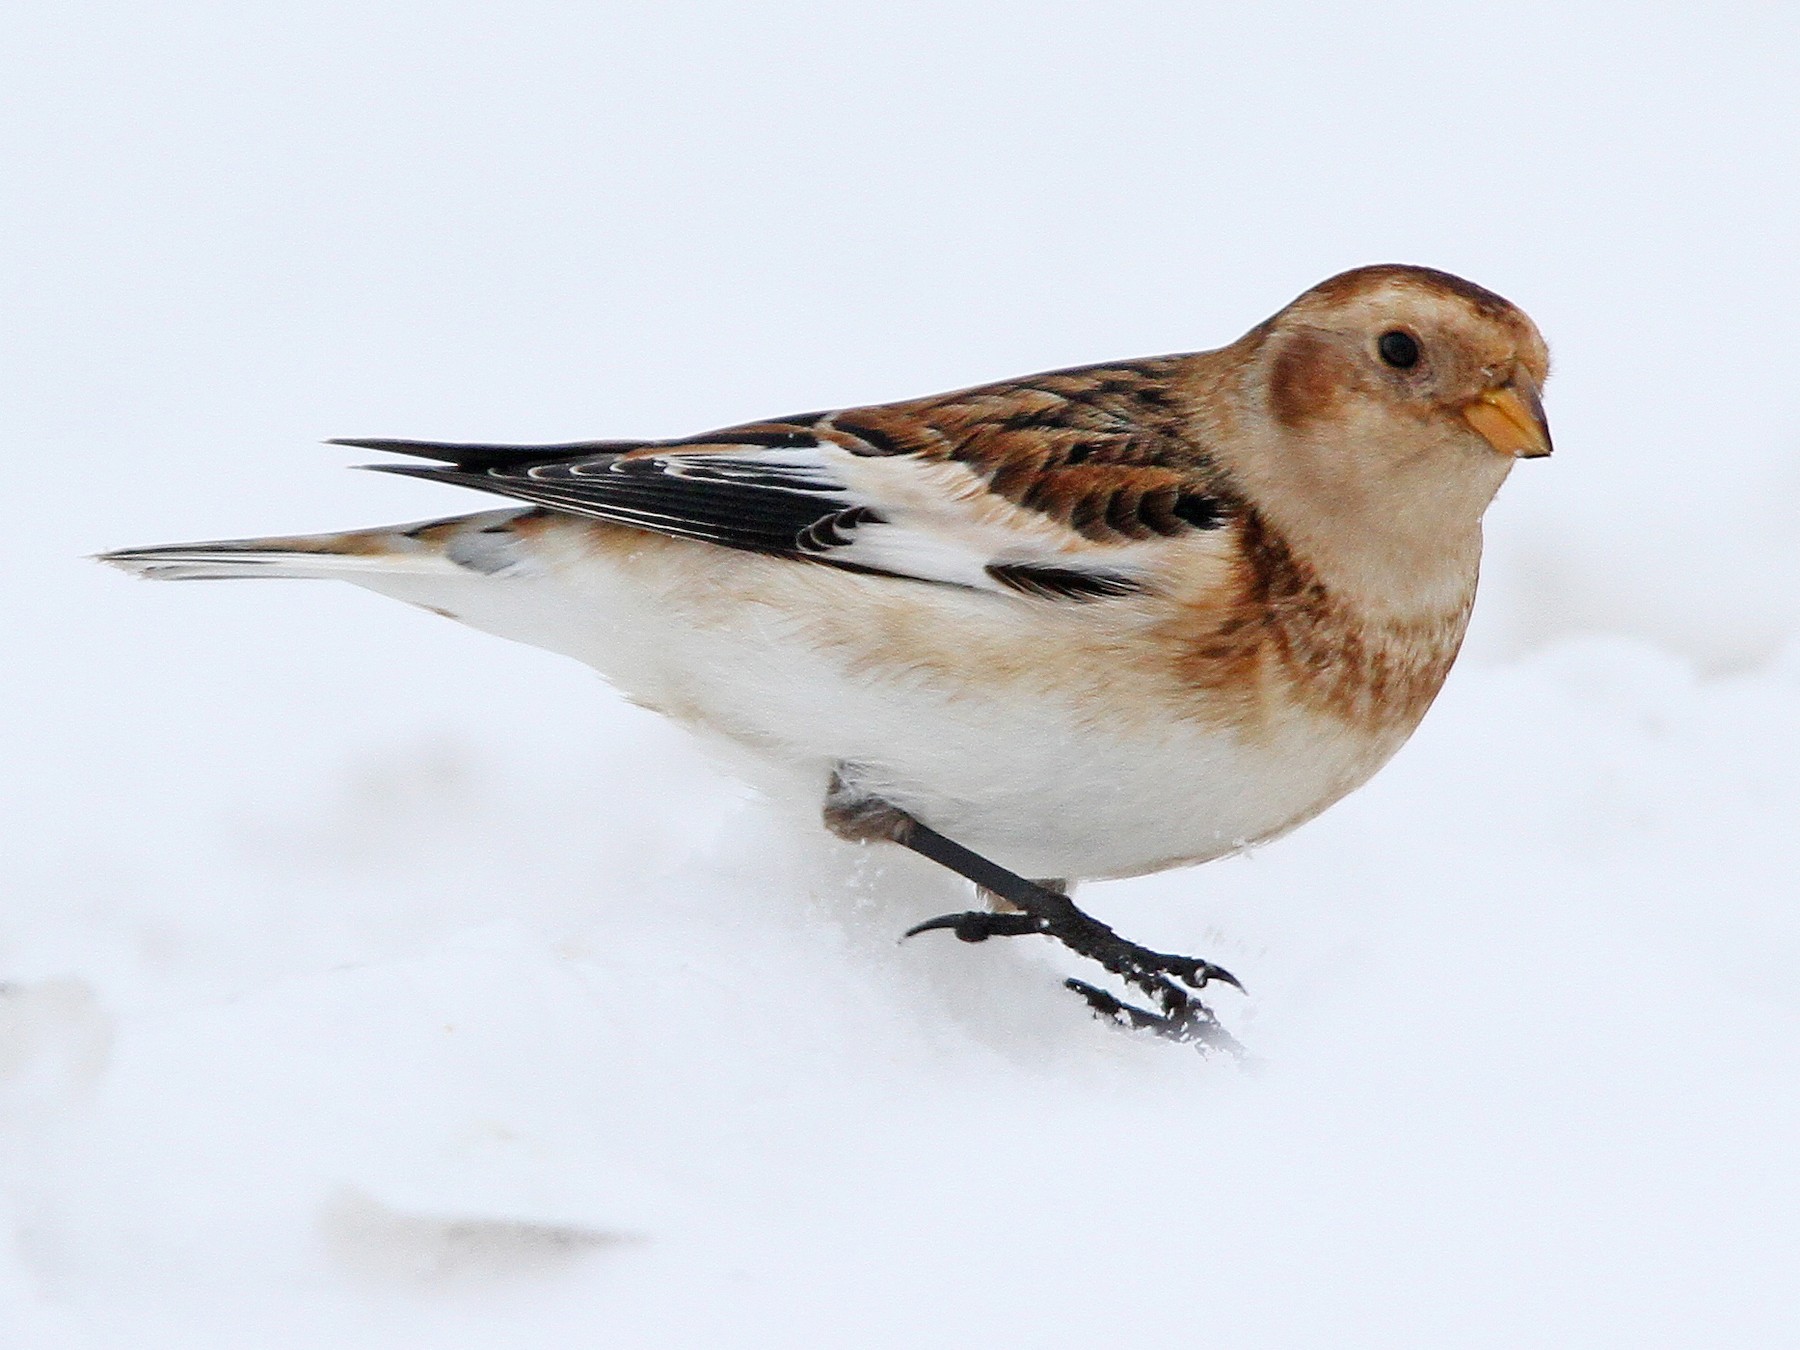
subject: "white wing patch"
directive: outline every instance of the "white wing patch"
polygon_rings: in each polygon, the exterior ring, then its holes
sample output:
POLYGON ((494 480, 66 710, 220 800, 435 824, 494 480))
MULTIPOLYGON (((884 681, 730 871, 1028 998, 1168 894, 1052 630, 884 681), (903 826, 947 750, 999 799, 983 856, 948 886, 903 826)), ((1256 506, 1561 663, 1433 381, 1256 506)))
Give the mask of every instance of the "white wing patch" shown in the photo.
POLYGON ((541 462, 483 467, 384 465, 380 469, 498 492, 559 511, 735 548, 997 593, 1067 599, 1099 599, 1143 589, 1158 562, 1167 559, 1170 539, 1097 541, 1083 537, 1050 517, 1000 498, 967 464, 915 455, 867 456, 807 435, 804 442, 767 446, 719 441, 675 447, 578 455, 541 462))

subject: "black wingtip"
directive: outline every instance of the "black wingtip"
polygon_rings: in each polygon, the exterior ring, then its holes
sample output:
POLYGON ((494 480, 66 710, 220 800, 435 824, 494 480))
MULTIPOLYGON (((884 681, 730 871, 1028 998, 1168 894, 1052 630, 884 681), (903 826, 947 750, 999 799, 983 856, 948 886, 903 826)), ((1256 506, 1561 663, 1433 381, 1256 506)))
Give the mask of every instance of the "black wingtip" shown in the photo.
POLYGON ((396 454, 437 461, 443 464, 461 466, 490 456, 496 452, 521 451, 528 447, 503 447, 483 444, 439 442, 399 438, 329 438, 324 444, 396 454))
POLYGON ((451 464, 432 464, 428 465, 397 463, 376 463, 350 466, 356 469, 439 481, 461 482, 481 477, 480 473, 468 471, 451 464))
POLYGON ((532 445, 438 442, 399 438, 329 438, 325 444, 405 455, 477 472, 493 469, 507 469, 638 448, 643 442, 593 441, 532 445))
POLYGON ((323 444, 378 450, 394 450, 403 452, 413 449, 428 448, 437 448, 434 443, 427 443, 391 438, 327 438, 323 444))

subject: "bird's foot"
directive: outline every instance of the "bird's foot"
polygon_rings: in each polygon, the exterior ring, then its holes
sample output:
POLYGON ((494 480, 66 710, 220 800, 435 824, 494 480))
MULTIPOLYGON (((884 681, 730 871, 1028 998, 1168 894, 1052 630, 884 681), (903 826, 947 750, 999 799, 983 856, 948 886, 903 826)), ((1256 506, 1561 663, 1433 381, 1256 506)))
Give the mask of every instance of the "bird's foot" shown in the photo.
POLYGON ((1166 1011, 1158 1013, 1131 1004, 1100 988, 1072 977, 1064 980, 1064 987, 1078 994, 1098 1016, 1132 1030, 1145 1030, 1172 1041, 1193 1043, 1203 1050, 1223 1050, 1241 1059, 1245 1055, 1244 1047, 1219 1021, 1209 1008, 1199 1000, 1178 990, 1174 1004, 1164 1003, 1166 1011))
POLYGON ((1242 1049, 1205 1004, 1189 992, 1219 981, 1241 989, 1241 983, 1225 969, 1200 959, 1161 953, 1127 941, 1106 925, 1079 910, 1067 896, 1035 886, 1026 893, 1008 896, 1024 912, 1002 913, 975 911, 940 916, 909 929, 907 938, 928 931, 949 930, 962 941, 974 943, 993 937, 1038 934, 1055 938, 1074 952, 1097 963, 1149 997, 1155 1009, 1137 1007, 1080 980, 1067 980, 1066 986, 1081 996, 1097 1014, 1136 1029, 1149 1030, 1167 1038, 1237 1052, 1242 1049))
POLYGON ((903 935, 907 939, 924 932, 947 929, 963 942, 978 943, 993 937, 1048 933, 1048 928, 1044 920, 1026 913, 1014 912, 972 911, 943 915, 914 926, 903 935))
POLYGON ((1242 1047, 1193 993, 1216 981, 1243 988, 1231 973, 1205 960, 1157 952, 1122 939, 1114 930, 1075 907, 1063 883, 1034 882, 1004 868, 931 829, 911 815, 856 785, 852 766, 843 766, 831 776, 824 806, 824 823, 843 839, 862 842, 883 840, 904 846, 974 882, 989 899, 1008 908, 942 915, 911 928, 905 936, 947 929, 964 942, 977 943, 996 937, 1049 935, 1149 997, 1153 1007, 1137 1007, 1080 980, 1065 981, 1098 1014, 1126 1026, 1242 1056, 1242 1047))

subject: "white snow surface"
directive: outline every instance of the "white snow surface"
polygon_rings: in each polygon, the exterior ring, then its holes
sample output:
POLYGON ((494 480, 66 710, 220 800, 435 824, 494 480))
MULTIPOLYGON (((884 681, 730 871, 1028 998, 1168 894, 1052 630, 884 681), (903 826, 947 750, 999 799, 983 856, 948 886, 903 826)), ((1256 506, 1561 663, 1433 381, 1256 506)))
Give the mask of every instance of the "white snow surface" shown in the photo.
POLYGON ((48 5, 12 16, 0 66, 0 377, 11 472, 0 558, 0 1340, 9 1347, 903 1346, 1780 1346, 1800 1340, 1800 435, 1794 421, 1798 20, 1791 7, 1477 6, 905 6, 213 5, 48 5), (1101 1026, 1057 982, 1072 966, 1041 942, 896 938, 968 896, 921 861, 828 839, 812 803, 754 796, 679 731, 619 700, 581 668, 330 583, 138 586, 81 558, 103 547, 383 523, 489 504, 414 483, 341 473, 328 434, 535 440, 689 432, 749 417, 919 393, 1009 373, 1225 342, 1330 271, 1376 259, 1427 262, 1469 275, 1525 305, 1552 339, 1554 459, 1522 466, 1491 513, 1488 565, 1470 649, 1417 737, 1371 785, 1284 842, 1231 862, 1083 891, 1084 904, 1140 941, 1221 961, 1248 985, 1215 1003, 1254 1056, 1242 1066, 1101 1026))

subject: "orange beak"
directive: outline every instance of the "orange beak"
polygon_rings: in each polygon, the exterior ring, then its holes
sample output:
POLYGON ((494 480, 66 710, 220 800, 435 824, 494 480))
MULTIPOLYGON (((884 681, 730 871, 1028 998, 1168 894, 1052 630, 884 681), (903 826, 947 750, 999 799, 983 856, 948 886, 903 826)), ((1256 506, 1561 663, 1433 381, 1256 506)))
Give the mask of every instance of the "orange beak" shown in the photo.
POLYGON ((1522 370, 1507 383, 1487 390, 1462 409, 1465 420, 1498 451, 1519 458, 1537 458, 1551 455, 1553 447, 1544 411, 1535 384, 1522 370))

